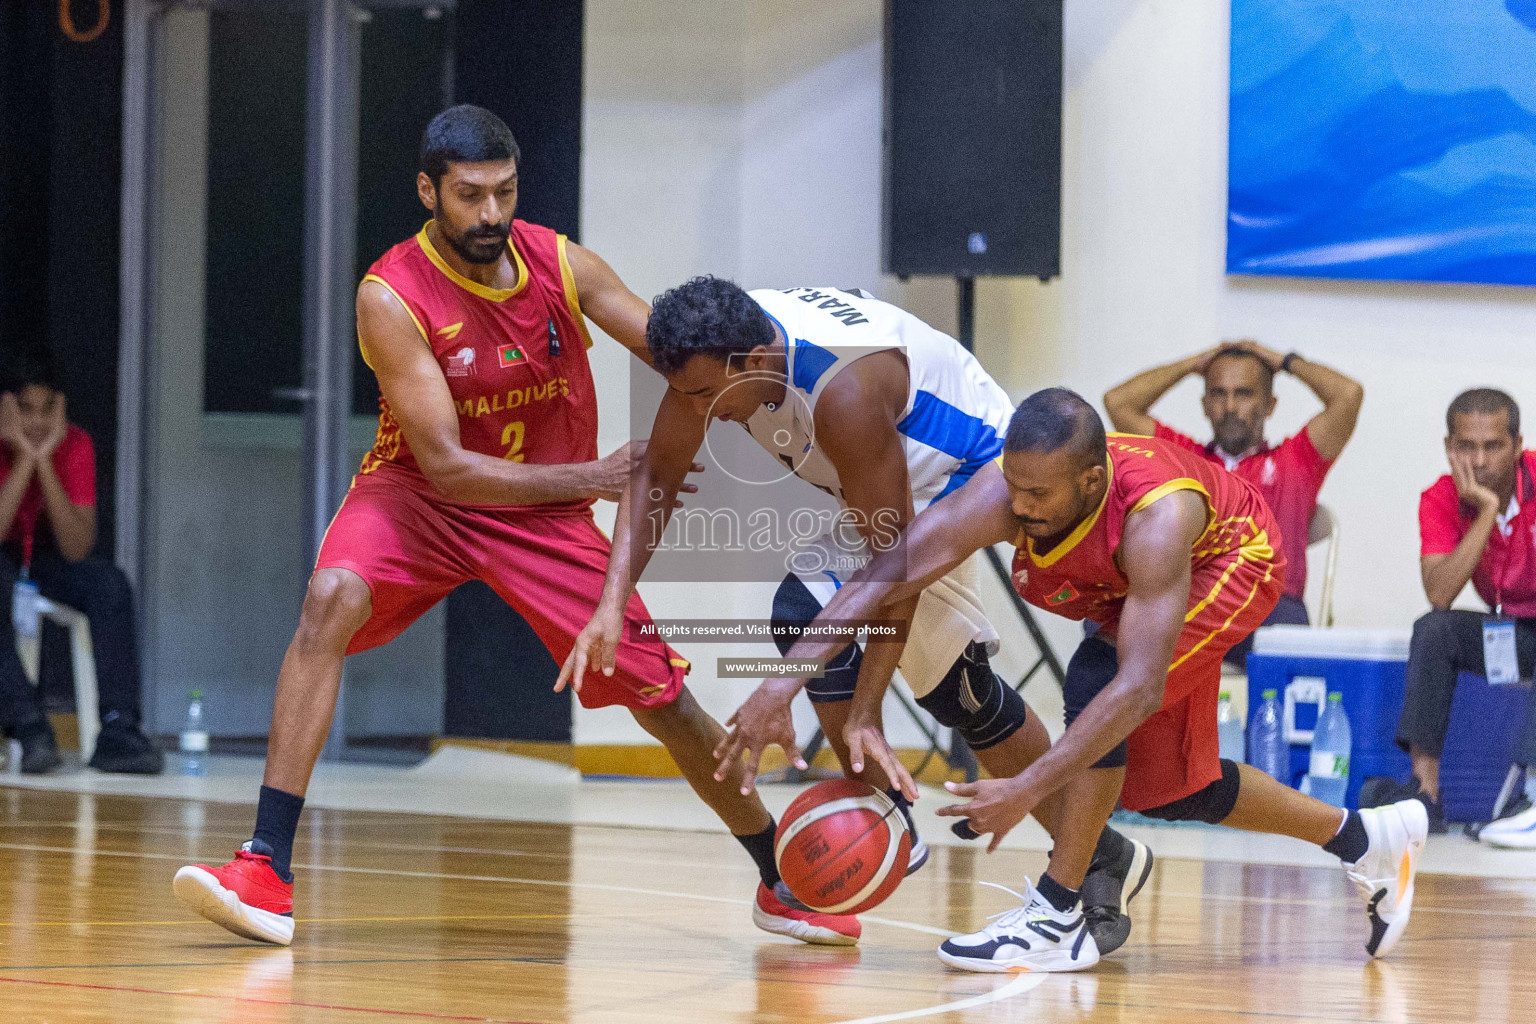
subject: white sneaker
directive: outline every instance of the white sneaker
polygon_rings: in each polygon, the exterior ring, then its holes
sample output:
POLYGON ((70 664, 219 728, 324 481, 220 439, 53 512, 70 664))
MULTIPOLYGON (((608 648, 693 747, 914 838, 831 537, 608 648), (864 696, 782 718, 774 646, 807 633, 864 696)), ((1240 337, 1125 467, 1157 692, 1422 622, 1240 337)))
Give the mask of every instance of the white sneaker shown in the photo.
POLYGON ((977 972, 1061 972, 1084 970, 1099 962, 1099 952, 1087 925, 1081 902, 1065 913, 1057 910, 1026 881, 1026 896, 992 883, 981 883, 1009 892, 1021 901, 1021 906, 992 916, 988 925, 979 932, 954 937, 941 944, 937 954, 944 963, 960 969, 977 972))
POLYGON ((1479 840, 1498 847, 1513 849, 1536 849, 1536 804, 1521 813, 1507 818, 1499 819, 1484 826, 1478 836, 1479 840))
POLYGON ((1384 956, 1395 946, 1408 923, 1413 901, 1417 864, 1428 834, 1428 816, 1424 805, 1418 799, 1408 799, 1389 805, 1360 811, 1369 841, 1367 852, 1357 863, 1344 865, 1348 876, 1365 902, 1372 929, 1366 944, 1367 953, 1375 957, 1384 956))

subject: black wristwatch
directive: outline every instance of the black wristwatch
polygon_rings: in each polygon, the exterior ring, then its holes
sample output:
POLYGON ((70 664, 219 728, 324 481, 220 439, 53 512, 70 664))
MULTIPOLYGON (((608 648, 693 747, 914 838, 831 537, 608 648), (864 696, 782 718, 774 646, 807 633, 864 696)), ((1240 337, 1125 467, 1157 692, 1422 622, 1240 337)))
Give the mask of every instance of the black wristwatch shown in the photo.
POLYGON ((1299 352, 1293 351, 1284 356, 1279 366, 1280 371, 1289 373, 1292 360, 1303 358, 1299 352))

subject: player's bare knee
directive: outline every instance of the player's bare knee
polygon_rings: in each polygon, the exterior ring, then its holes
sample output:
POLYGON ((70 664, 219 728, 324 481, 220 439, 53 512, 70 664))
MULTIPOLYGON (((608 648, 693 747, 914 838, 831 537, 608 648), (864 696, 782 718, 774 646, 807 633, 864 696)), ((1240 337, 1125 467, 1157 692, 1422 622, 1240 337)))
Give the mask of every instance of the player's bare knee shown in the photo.
POLYGON ((650 735, 664 744, 682 739, 690 732, 697 732, 700 722, 710 720, 685 686, 673 701, 664 705, 631 709, 635 721, 650 735))
POLYGON ((367 620, 371 612, 371 594, 365 582, 356 574, 346 570, 321 569, 312 576, 307 590, 295 643, 300 649, 317 651, 339 647, 344 648, 354 634, 367 620))

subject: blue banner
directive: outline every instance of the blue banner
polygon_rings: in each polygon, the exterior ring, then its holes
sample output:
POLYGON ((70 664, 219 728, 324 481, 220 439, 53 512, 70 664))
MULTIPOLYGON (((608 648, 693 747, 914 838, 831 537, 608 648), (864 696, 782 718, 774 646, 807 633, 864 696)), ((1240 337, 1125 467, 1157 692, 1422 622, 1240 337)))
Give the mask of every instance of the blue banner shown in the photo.
POLYGON ((1517 284, 1536 284, 1536 0, 1232 0, 1227 271, 1242 274, 1517 284))

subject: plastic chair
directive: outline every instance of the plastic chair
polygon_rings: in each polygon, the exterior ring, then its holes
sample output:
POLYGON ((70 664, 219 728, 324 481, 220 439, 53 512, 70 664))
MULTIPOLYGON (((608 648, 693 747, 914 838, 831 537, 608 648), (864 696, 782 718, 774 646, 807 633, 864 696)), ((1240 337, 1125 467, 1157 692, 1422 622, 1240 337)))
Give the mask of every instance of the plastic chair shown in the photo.
POLYGON ((1334 596, 1340 535, 1340 530, 1337 518, 1327 506, 1318 503, 1309 524, 1308 548, 1327 543, 1321 590, 1316 611, 1311 617, 1315 626, 1323 628, 1334 627, 1334 596))
MULTIPOLYGON (((39 597, 36 601, 40 619, 53 622, 69 630, 79 739, 82 760, 90 758, 100 731, 100 716, 98 704, 97 675, 88 617, 81 612, 60 603, 39 597)), ((38 683, 41 658, 41 630, 33 637, 17 636, 17 650, 28 680, 34 685, 38 683)))

